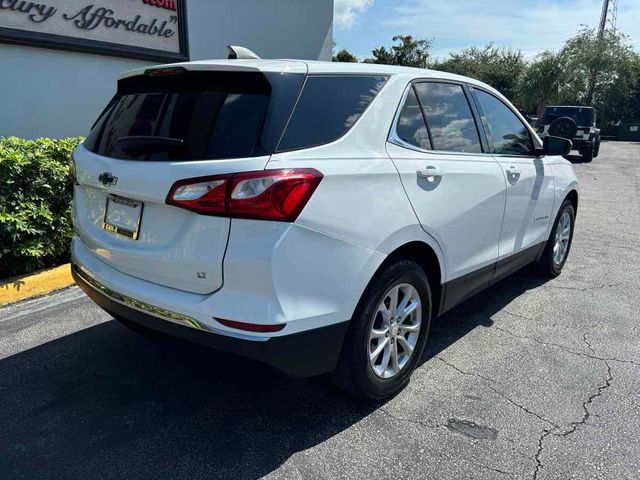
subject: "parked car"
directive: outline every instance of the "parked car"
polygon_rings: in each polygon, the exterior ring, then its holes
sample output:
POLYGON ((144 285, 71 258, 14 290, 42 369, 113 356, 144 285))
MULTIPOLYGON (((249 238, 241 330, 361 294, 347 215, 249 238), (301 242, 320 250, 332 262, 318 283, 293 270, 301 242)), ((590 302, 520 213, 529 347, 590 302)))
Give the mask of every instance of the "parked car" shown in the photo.
POLYGON ((295 377, 330 373, 337 385, 354 394, 375 399, 389 397, 402 389, 421 360, 432 319, 522 267, 534 263, 543 275, 560 275, 570 250, 578 199, 578 183, 571 164, 561 157, 571 148, 568 140, 547 136, 543 142, 504 96, 489 86, 469 78, 433 71, 382 65, 240 58, 235 60, 200 61, 135 70, 120 77, 116 94, 73 157, 75 164, 74 236, 71 249, 73 275, 82 289, 117 320, 138 331, 161 332, 266 362, 295 377))
POLYGON ((543 114, 538 123, 538 132, 543 138, 548 135, 556 136, 572 140, 574 150, 578 150, 582 157, 583 161, 590 162, 598 156, 600 147, 600 129, 596 128, 596 113, 595 109, 591 107, 575 106, 546 106, 543 114))

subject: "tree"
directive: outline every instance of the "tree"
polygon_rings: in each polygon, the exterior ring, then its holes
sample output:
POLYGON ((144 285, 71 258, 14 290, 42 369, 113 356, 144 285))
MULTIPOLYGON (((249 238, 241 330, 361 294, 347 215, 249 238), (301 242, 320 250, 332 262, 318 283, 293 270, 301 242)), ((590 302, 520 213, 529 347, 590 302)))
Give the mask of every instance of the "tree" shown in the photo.
POLYGON ((343 48, 334 55, 333 54, 332 61, 335 62, 339 62, 354 63, 358 62, 358 60, 356 56, 352 54, 347 50, 343 48))
POLYGON ((426 68, 429 55, 429 51, 432 45, 431 40, 416 40, 410 35, 397 35, 393 37, 393 42, 399 43, 388 48, 382 46, 372 51, 373 58, 366 59, 364 63, 370 63, 396 65, 407 66, 421 68, 426 68))
POLYGON ((595 107, 601 124, 619 120, 627 112, 634 110, 632 106, 634 97, 633 91, 638 87, 638 55, 631 46, 627 36, 616 30, 609 29, 599 34, 595 29, 585 27, 567 41, 560 53, 565 61, 571 87, 577 94, 577 100, 579 104, 595 107))
POLYGON ((467 48, 455 53, 450 53, 449 59, 439 62, 433 62, 430 66, 434 69, 467 76, 480 80, 492 86, 512 100, 516 97, 518 79, 527 66, 521 51, 495 47, 490 43, 483 48, 473 47, 467 48))
POLYGON ((522 74, 518 82, 516 95, 523 109, 529 112, 537 112, 540 116, 544 107, 551 104, 575 103, 577 94, 568 80, 569 76, 565 59, 559 54, 548 50, 539 54, 528 66, 522 74))
MULTIPOLYGON (((541 114, 544 107, 551 104, 567 104, 591 106, 597 108, 599 125, 613 125, 622 118, 640 118, 640 54, 632 48, 626 35, 614 30, 605 30, 601 35, 594 29, 583 27, 557 52, 545 50, 528 63, 519 50, 496 47, 491 43, 482 48, 474 46, 452 53, 444 61, 430 61, 429 51, 432 45, 431 40, 416 40, 410 35, 398 35, 393 37, 394 44, 390 47, 382 46, 373 50, 371 57, 362 62, 436 69, 472 77, 491 85, 524 110, 541 114)), ((357 61, 354 55, 343 49, 334 56, 334 61, 357 61)))
POLYGON ((619 79, 620 75, 624 74, 629 62, 633 60, 634 52, 628 41, 628 37, 616 30, 609 29, 599 34, 595 29, 584 27, 576 35, 568 40, 560 53, 565 59, 576 89, 582 92, 581 101, 586 105, 591 106, 596 99, 597 95, 619 79))

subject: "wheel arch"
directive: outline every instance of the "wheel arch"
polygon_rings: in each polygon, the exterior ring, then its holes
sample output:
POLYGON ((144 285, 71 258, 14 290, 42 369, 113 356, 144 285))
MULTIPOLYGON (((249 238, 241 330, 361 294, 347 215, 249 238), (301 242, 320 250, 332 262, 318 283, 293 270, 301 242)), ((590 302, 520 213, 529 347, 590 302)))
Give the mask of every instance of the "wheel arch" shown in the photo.
POLYGON ((565 197, 565 200, 569 200, 572 204, 574 208, 574 212, 577 217, 578 205, 578 200, 579 198, 577 190, 573 189, 571 189, 567 194, 565 197))
POLYGON ((443 272, 441 266, 441 262, 434 248, 424 241, 414 240, 400 246, 391 252, 380 266, 374 275, 391 263, 399 259, 407 259, 416 262, 426 274, 431 291, 432 301, 432 317, 437 316, 442 306, 443 296, 442 282, 443 282, 443 272))

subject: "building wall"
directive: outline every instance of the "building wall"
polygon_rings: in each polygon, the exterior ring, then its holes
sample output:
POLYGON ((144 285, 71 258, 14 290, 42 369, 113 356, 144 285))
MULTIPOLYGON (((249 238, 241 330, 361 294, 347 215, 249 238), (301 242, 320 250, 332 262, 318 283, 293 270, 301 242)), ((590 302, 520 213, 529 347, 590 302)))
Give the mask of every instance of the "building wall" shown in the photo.
MULTIPOLYGON (((4 44, 0 43, 0 137, 13 135, 26 138, 85 135, 95 119, 115 91, 116 79, 121 72, 153 63, 138 60, 4 44)), ((190 59, 226 58, 226 44, 242 45, 253 50, 263 58, 292 58, 329 60, 331 55, 333 0, 188 0, 187 5, 190 59)))

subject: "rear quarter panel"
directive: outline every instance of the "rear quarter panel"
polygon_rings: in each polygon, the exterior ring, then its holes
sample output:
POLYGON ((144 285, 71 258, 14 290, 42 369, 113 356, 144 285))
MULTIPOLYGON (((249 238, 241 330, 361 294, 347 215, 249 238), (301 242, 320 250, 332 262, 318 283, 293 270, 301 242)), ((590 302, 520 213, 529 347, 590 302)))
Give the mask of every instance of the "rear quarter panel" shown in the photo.
MULTIPOLYGON (((386 150, 386 142, 389 130, 406 86, 413 76, 407 75, 397 75, 391 77, 371 105, 346 135, 332 143, 308 149, 273 154, 266 168, 316 168, 324 177, 318 188, 296 222, 297 224, 387 255, 405 243, 417 240, 427 242, 440 255, 441 251, 436 240, 423 231, 404 190, 398 173, 386 150)), ((445 266, 441 264, 442 272, 445 266)))
MULTIPOLYGON (((302 150, 273 154, 266 168, 315 168, 323 174, 323 179, 307 205, 295 223, 296 229, 291 230, 285 238, 296 236, 300 242, 305 239, 307 249, 290 247, 287 252, 296 254, 301 263, 307 257, 313 266, 305 276, 301 269, 295 269, 298 283, 281 290, 295 291, 297 297, 306 299, 306 305, 315 305, 316 311, 309 314, 325 317, 330 312, 331 321, 350 319, 364 290, 374 274, 388 255, 400 246, 413 241, 420 241, 428 244, 435 250, 440 262, 440 271, 445 272, 442 253, 438 243, 422 229, 403 188, 397 171, 386 151, 385 145, 389 129, 408 79, 391 77, 371 105, 346 135, 330 144, 302 150), (356 249, 339 247, 336 242, 352 246, 356 249), (332 288, 342 291, 331 293, 332 288), (320 298, 329 293, 332 297, 320 298), (308 281, 312 275, 317 280, 308 281)), ((276 285, 291 282, 283 277, 283 266, 292 267, 291 259, 280 255, 273 255, 269 269, 276 285)), ((305 314, 287 297, 279 296, 287 305, 280 305, 283 311, 296 312, 294 316, 299 318, 305 314)), ((231 249, 235 225, 232 225, 231 249)))

